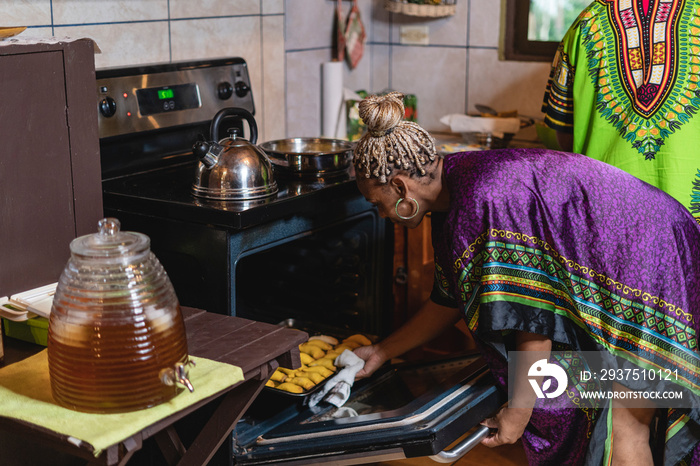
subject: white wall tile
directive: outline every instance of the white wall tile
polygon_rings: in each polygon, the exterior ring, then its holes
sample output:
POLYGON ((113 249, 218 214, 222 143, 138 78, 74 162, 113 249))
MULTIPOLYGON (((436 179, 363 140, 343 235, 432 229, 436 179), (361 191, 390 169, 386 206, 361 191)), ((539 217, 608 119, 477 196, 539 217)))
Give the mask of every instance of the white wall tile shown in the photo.
POLYGON ((371 76, 373 72, 372 63, 372 50, 370 46, 366 45, 363 55, 355 69, 351 70, 345 61, 344 72, 344 87, 354 91, 361 89, 369 91, 371 88, 371 76))
MULTIPOLYGON (((253 55, 259 57, 261 48, 260 25, 259 17, 243 17, 239 18, 211 18, 171 21, 171 41, 173 61, 238 56, 251 60, 253 55)), ((258 62, 260 58, 253 58, 258 62)))
POLYGON ((501 16, 501 2, 490 0, 473 0, 470 2, 469 23, 469 46, 480 46, 497 47, 499 44, 499 39, 501 35, 500 14, 501 16))
MULTIPOLYGON (((391 13, 392 20, 391 37, 392 43, 399 43, 400 39, 400 28, 405 25, 416 26, 418 25, 427 26, 429 31, 429 41, 430 45, 466 46, 467 42, 469 2, 465 0, 457 2, 456 11, 455 15, 438 18, 430 18, 411 16, 398 13, 391 13)), ((489 4, 493 1, 489 0, 489 4)))
POLYGON ((395 46, 392 50, 392 56, 391 85, 392 89, 407 94, 415 94, 417 98, 418 123, 428 130, 443 130, 447 129, 439 120, 442 116, 452 113, 463 113, 466 99, 466 50, 461 48, 442 47, 395 46))
MULTIPOLYGON (((286 50, 296 50, 323 47, 332 47, 332 35, 336 3, 336 0, 285 0, 286 32, 286 50)), ((344 11, 346 15, 349 7, 344 3, 344 11)))
POLYGON ((398 44, 400 41, 400 26, 418 26, 423 25, 427 26, 430 20, 424 18, 405 15, 398 13, 389 13, 390 17, 390 33, 389 42, 398 44))
MULTIPOLYGON (((95 56, 97 68, 196 59, 241 56, 247 61, 256 105, 256 116, 262 140, 299 136, 318 136, 321 131, 321 64, 331 59, 332 32, 336 0, 137 0, 53 0, 54 31, 51 22, 51 0, 0 0, 0 26, 42 26, 28 29, 21 36, 44 37, 51 36, 92 37, 104 53, 95 56), (120 24, 93 24, 114 21, 120 24)), ((455 16, 437 19, 416 18, 387 12, 381 0, 357 0, 368 37, 363 58, 355 70, 345 69, 345 88, 378 93, 390 88, 418 95, 419 122, 428 129, 443 130, 439 118, 446 113, 472 111, 475 103, 485 103, 504 110, 514 108, 524 115, 540 116, 540 103, 549 71, 549 63, 499 61, 497 49, 500 31, 501 2, 496 0, 458 0, 455 16), (398 45, 400 25, 423 24, 429 28, 430 47, 398 45)), ((353 2, 342 1, 343 23, 353 2)))
POLYGON ((470 10, 470 2, 464 1, 458 1, 456 5, 456 11, 454 15, 433 21, 429 24, 430 42, 431 45, 439 45, 466 46, 468 42, 469 14, 470 10))
POLYGON ((2 0, 0 3, 0 27, 30 26, 39 25, 51 25, 51 0, 2 0))
POLYGON ((370 6, 366 7, 361 3, 361 10, 368 35, 368 40, 374 43, 390 43, 391 34, 392 14, 384 8, 384 2, 380 1, 369 1, 370 6))
POLYGON ((259 17, 232 17, 228 18, 213 18, 171 21, 171 40, 173 59, 177 61, 181 60, 237 56, 250 60, 252 55, 258 56, 255 60, 259 61, 261 50, 260 21, 259 17))
POLYGON ((371 93, 379 93, 389 88, 390 86, 390 77, 391 59, 390 61, 392 47, 387 45, 370 45, 371 54, 370 57, 371 62, 370 64, 372 71, 370 87, 366 90, 371 93))
POLYGON ((52 0, 53 20, 55 25, 83 24, 111 22, 157 20, 168 19, 168 5, 167 0, 52 0))
POLYGON ((456 13, 452 16, 433 21, 429 24, 430 44, 435 45, 467 46, 468 36, 468 28, 469 8, 470 2, 460 1, 456 3, 456 13))
POLYGON ((262 0, 262 15, 277 14, 284 14, 284 0, 262 0))
POLYGON ((93 38, 103 53, 95 54, 95 67, 99 68, 163 62, 169 61, 168 33, 168 22, 153 22, 59 27, 55 28, 55 36, 84 37, 93 38))
POLYGON ((54 36, 53 32, 51 27, 29 27, 24 31, 16 36, 15 37, 24 39, 35 38, 49 38, 54 36))
POLYGON ((261 13, 261 9, 260 0, 199 0, 195 1, 189 0, 170 0, 170 17, 175 19, 182 18, 195 18, 223 16, 246 15, 253 15, 261 13))
POLYGON ((285 69, 284 42, 284 18, 280 16, 267 16, 262 19, 263 35, 262 60, 262 87, 257 94, 257 107, 261 112, 256 116, 261 122, 260 129, 259 142, 270 140, 285 138, 286 121, 285 104, 285 82, 286 78, 285 69))
POLYGON ((324 49, 294 52, 287 52, 286 65, 287 84, 286 93, 286 101, 287 137, 318 137, 321 133, 321 83, 322 63, 330 60, 330 52, 324 49))
POLYGON ((518 110, 519 114, 536 117, 541 117, 541 105, 550 69, 550 64, 541 62, 528 62, 498 61, 498 50, 486 49, 471 49, 469 54, 468 111, 475 111, 474 104, 478 103, 488 105, 499 111, 518 110))
MULTIPOLYGON (((210 18, 191 20, 180 20, 171 22, 171 38, 172 60, 176 61, 228 57, 243 57, 247 62, 251 85, 256 106, 256 113, 258 104, 256 95, 262 88, 262 74, 261 35, 260 18, 255 16, 245 17, 210 18)), ((260 121, 256 121, 259 126, 264 126, 260 121)))

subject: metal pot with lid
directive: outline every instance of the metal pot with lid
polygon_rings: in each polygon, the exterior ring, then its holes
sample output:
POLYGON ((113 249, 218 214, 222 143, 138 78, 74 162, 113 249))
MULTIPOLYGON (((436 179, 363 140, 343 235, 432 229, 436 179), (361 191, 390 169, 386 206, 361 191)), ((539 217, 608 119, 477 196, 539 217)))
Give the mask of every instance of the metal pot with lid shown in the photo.
POLYGON ((255 145, 257 138, 257 125, 252 114, 243 108, 226 108, 218 112, 212 121, 210 129, 211 142, 199 141, 193 145, 193 153, 200 159, 192 189, 194 195, 207 199, 232 201, 264 198, 276 194, 278 189, 274 176, 272 165, 266 154, 255 145), (225 117, 240 117, 247 121, 250 128, 250 141, 238 136, 236 127, 231 129, 229 137, 217 141, 221 123, 225 117))

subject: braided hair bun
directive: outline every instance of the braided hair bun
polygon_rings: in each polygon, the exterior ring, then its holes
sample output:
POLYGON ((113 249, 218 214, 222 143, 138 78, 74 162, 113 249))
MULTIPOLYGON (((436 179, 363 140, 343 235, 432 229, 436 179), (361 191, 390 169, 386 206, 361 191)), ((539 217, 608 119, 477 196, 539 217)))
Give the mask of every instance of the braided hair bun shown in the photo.
POLYGON ((425 167, 437 158, 434 141, 431 135, 416 123, 404 121, 403 93, 393 92, 382 96, 372 95, 362 100, 359 105, 360 116, 367 126, 367 132, 360 140, 355 148, 353 162, 358 175, 377 178, 382 184, 387 183, 387 176, 391 174, 393 167, 407 171, 410 175, 426 176, 425 167))

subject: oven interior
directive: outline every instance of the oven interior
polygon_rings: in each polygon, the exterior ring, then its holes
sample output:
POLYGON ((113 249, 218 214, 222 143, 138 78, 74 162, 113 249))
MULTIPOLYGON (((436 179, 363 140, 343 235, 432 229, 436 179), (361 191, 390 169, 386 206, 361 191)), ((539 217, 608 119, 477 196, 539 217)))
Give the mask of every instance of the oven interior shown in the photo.
POLYGON ((376 335, 383 326, 382 316, 374 316, 366 311, 375 307, 374 301, 377 297, 373 290, 381 284, 376 274, 381 269, 373 265, 378 245, 373 243, 376 220, 372 215, 362 215, 256 252, 250 252, 239 259, 235 267, 236 311, 237 315, 273 323, 285 321, 291 326, 296 326, 301 322, 312 322, 318 331, 329 327, 337 334, 339 329, 365 331, 376 335), (297 324, 289 324, 289 319, 295 320, 297 324))

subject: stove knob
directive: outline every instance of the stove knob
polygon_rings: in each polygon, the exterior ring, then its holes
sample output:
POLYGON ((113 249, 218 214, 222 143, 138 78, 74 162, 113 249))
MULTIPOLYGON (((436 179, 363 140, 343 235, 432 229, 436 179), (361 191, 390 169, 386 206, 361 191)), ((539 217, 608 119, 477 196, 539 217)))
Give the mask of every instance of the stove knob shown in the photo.
POLYGON ((116 112, 116 102, 110 97, 106 97, 100 102, 99 107, 101 114, 105 117, 112 117, 116 112))
POLYGON ((223 100, 227 100, 231 97, 233 93, 233 89, 232 85, 228 82, 222 82, 218 84, 217 88, 217 92, 219 99, 223 100))
POLYGON ((239 98, 243 98, 244 97, 249 93, 250 89, 248 85, 244 82, 240 81, 235 83, 235 90, 236 94, 239 98))

